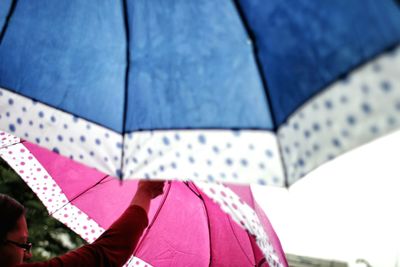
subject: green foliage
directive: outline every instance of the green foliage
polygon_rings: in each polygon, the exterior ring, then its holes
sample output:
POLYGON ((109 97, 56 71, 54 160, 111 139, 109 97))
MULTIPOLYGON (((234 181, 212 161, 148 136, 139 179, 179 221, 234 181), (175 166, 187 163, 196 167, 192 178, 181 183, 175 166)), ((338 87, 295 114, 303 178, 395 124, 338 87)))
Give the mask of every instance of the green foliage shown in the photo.
POLYGON ((26 216, 29 229, 29 239, 33 244, 33 254, 32 261, 42 261, 64 253, 71 249, 82 245, 85 241, 62 224, 50 216, 49 215, 47 210, 33 192, 15 172, 0 157, 0 193, 6 194, 16 199, 25 206, 27 212, 26 216))

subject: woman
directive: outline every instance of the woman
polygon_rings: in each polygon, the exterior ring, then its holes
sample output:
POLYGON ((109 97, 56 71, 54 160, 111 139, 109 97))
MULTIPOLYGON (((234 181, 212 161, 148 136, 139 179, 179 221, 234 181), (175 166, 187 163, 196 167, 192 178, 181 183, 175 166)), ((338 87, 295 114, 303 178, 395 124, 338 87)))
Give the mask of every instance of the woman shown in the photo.
POLYGON ((25 217, 24 207, 14 199, 0 193, 0 266, 5 267, 57 267, 61 266, 66 267, 122 266, 129 258, 132 254, 144 230, 148 224, 147 214, 149 210, 151 200, 163 193, 164 182, 160 182, 140 181, 136 192, 129 207, 125 211, 118 220, 93 243, 77 249, 59 257, 54 258, 48 261, 39 263, 22 263, 31 257, 30 249, 32 245, 27 242, 28 238, 28 230, 25 217))

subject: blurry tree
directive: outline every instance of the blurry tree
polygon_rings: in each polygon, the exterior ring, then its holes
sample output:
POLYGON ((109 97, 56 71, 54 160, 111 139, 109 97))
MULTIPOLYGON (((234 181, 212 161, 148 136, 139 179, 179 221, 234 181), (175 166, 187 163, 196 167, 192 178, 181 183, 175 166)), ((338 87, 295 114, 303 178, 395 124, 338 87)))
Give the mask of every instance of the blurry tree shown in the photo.
POLYGON ((66 252, 85 243, 85 241, 61 223, 50 216, 47 210, 33 192, 15 172, 9 167, 7 163, 0 158, 0 193, 6 194, 16 199, 25 206, 27 212, 26 216, 29 230, 29 241, 33 243, 33 256, 31 261, 42 261, 58 255, 64 254, 66 252))

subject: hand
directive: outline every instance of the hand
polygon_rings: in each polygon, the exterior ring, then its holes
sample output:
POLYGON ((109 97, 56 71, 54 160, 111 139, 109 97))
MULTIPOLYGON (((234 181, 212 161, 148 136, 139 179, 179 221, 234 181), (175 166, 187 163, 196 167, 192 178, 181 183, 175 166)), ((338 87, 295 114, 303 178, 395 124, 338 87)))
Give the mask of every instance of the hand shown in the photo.
POLYGON ((141 207, 148 213, 150 205, 151 199, 155 198, 163 193, 164 183, 166 182, 162 181, 145 181, 141 180, 143 181, 139 181, 137 190, 131 202, 131 205, 136 205, 141 207))
POLYGON ((149 194, 150 198, 153 199, 162 194, 163 194, 164 185, 165 181, 147 181, 149 180, 143 181, 143 180, 138 182, 138 192, 143 192, 149 194))

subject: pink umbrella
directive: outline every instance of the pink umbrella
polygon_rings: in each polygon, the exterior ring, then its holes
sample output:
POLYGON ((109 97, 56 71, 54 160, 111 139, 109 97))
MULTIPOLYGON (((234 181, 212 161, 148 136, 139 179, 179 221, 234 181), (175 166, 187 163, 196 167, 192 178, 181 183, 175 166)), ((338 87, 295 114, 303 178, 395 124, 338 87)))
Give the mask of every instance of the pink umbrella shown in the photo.
MULTIPOLYGON (((149 213, 149 226, 140 241, 132 258, 128 261, 127 266, 279 266, 288 266, 278 238, 266 216, 254 201, 249 186, 229 186, 221 184, 170 182, 166 186, 164 195, 154 200, 149 213)), ((48 208, 50 214, 65 224, 89 242, 95 240, 127 207, 137 186, 137 180, 128 180, 121 183, 117 178, 109 176, 95 169, 88 167, 58 154, 17 138, 4 132, 0 132, 0 155, 14 168, 48 208)))

